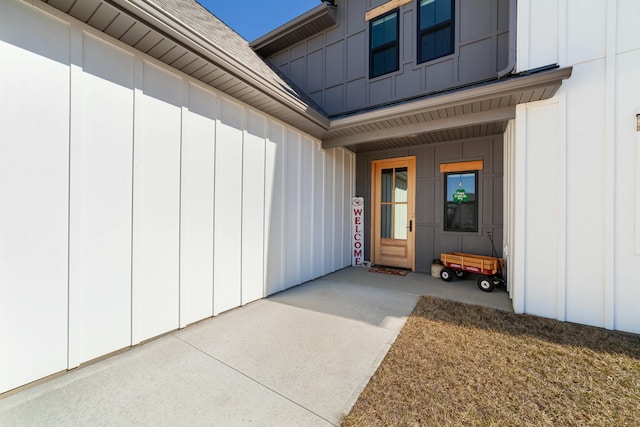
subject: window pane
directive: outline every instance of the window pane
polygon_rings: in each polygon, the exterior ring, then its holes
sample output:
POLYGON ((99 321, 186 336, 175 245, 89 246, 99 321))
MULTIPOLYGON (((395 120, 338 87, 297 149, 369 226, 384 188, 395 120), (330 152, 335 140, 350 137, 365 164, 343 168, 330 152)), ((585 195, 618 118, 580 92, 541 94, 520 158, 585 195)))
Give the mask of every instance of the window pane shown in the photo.
POLYGON ((372 77, 374 77, 394 71, 398 69, 397 60, 397 47, 395 46, 390 47, 390 48, 377 52, 372 55, 372 77))
POLYGON ((455 203, 447 203, 446 230, 473 231, 477 231, 476 218, 476 203, 465 203, 461 204, 455 203))
POLYGON ((451 0, 436 0, 435 14, 436 18, 436 22, 439 23, 452 19, 452 4, 451 0))
POLYGON ((386 205, 381 205, 381 227, 380 234, 381 238, 391 238, 392 236, 391 229, 392 231, 392 207, 391 203, 386 205))
POLYGON ((393 171, 393 169, 383 169, 381 175, 381 202, 392 202, 393 171))
POLYGON ((453 48, 451 34, 451 27, 446 27, 435 32, 424 35, 420 38, 421 49, 420 56, 422 62, 438 58, 453 53, 453 48))
POLYGON ((407 202, 407 195, 408 169, 406 168, 395 168, 396 173, 395 180, 395 187, 394 202, 407 202))
POLYGON ((420 16, 419 20, 420 24, 420 30, 426 29, 432 26, 452 19, 452 5, 451 0, 421 0, 420 5, 420 16))
POLYGON ((383 17, 372 22, 371 31, 371 48, 375 48, 391 42, 395 42, 397 38, 397 13, 394 13, 383 17))
POLYGON ((453 52, 452 46, 451 27, 446 27, 432 34, 435 38, 435 56, 438 57, 444 56, 449 54, 453 52))
POLYGON ((407 240, 407 227, 408 223, 407 212, 407 204, 394 204, 394 239, 398 239, 407 240))
POLYGON ((420 29, 424 29, 436 24, 436 18, 435 14, 436 4, 436 0, 421 0, 420 5, 420 29))
POLYGON ((447 194, 446 192, 447 201, 454 202, 454 197, 453 197, 457 190, 464 189, 466 194, 469 198, 468 201, 476 201, 475 192, 476 185, 475 181, 476 173, 465 173, 463 174, 451 174, 447 175, 447 194))

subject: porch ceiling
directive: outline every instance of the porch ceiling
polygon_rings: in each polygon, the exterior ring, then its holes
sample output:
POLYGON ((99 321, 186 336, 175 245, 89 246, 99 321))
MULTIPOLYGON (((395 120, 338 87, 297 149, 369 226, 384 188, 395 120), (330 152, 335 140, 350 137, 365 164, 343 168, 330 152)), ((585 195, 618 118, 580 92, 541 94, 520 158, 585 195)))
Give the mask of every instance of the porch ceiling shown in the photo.
POLYGON ((404 147, 423 144, 502 134, 508 121, 515 117, 515 108, 518 104, 548 99, 556 93, 564 79, 571 77, 571 67, 525 75, 516 75, 503 80, 474 86, 431 96, 393 106, 387 106, 371 111, 333 120, 323 139, 323 148, 346 147, 355 152, 360 152, 404 147))

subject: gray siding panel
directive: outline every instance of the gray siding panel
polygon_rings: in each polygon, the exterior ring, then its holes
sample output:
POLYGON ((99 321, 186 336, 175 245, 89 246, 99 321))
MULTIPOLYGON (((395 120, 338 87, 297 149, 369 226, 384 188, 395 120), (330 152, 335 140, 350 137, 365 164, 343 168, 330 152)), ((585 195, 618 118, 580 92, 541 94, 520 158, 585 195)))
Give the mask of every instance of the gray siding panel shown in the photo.
POLYGON ((344 41, 339 41, 327 47, 326 52, 327 58, 332 59, 325 62, 326 70, 326 85, 330 86, 344 83, 345 79, 345 70, 344 57, 345 59, 344 41))
POLYGON ((390 76, 385 78, 382 78, 370 83, 369 86, 369 104, 380 104, 386 102, 392 98, 392 86, 393 80, 390 76))
POLYGON ((497 18, 495 17, 497 9, 495 0, 473 0, 462 2, 464 6, 460 8, 459 19, 459 28, 458 33, 460 36, 459 43, 465 43, 485 36, 492 33, 497 18))
POLYGON ((306 69, 307 81, 307 88, 309 92, 314 92, 323 89, 323 75, 322 70, 324 61, 323 60, 323 54, 321 50, 312 53, 307 56, 307 65, 306 69))
POLYGON ((459 74, 460 80, 464 82, 469 81, 486 79, 495 76, 497 67, 496 66, 497 61, 494 54, 496 41, 491 38, 488 38, 460 47, 459 64, 459 74))
POLYGON ((347 79, 350 80, 361 78, 366 78, 368 69, 367 64, 368 58, 366 50, 362 48, 366 43, 366 32, 361 32, 347 38, 347 79))
POLYGON ((335 114, 339 112, 344 110, 344 85, 341 85, 330 88, 325 91, 326 95, 326 100, 325 105, 326 111, 330 114, 335 114))
POLYGON ((364 107, 366 104, 366 82, 364 78, 347 83, 347 100, 346 110, 355 110, 364 107))
POLYGON ((396 96, 399 98, 406 98, 415 95, 415 88, 421 86, 422 76, 422 70, 420 69, 415 70, 412 64, 408 63, 403 68, 403 73, 397 76, 396 81, 396 96))
POLYGON ((400 69, 377 79, 369 80, 369 23, 365 21, 365 12, 383 4, 386 0, 342 0, 337 6, 337 24, 328 30, 273 55, 269 59, 307 93, 314 94, 313 98, 329 114, 336 115, 410 98, 492 78, 508 64, 509 0, 456 0, 455 52, 451 55, 421 64, 417 64, 417 0, 400 7, 400 69), (339 85, 346 85, 340 100, 333 99, 339 85), (365 88, 361 91, 362 83, 351 83, 362 78, 365 88), (299 62, 304 56, 308 60, 299 62))

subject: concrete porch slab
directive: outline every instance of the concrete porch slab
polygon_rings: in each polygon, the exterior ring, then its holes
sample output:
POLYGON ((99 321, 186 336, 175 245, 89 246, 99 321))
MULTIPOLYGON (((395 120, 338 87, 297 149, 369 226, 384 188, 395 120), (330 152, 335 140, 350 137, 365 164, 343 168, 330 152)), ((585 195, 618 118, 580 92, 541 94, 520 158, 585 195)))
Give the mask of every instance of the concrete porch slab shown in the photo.
POLYGON ((364 268, 348 268, 239 308, 222 314, 101 361, 7 396, 0 398, 0 425, 23 426, 52 426, 141 425, 145 426, 206 425, 232 426, 249 424, 267 426, 338 425, 341 418, 349 410, 394 341, 421 294, 512 310, 507 294, 499 289, 491 293, 480 292, 473 281, 456 281, 447 283, 423 274, 411 273, 404 277, 369 272, 364 268))

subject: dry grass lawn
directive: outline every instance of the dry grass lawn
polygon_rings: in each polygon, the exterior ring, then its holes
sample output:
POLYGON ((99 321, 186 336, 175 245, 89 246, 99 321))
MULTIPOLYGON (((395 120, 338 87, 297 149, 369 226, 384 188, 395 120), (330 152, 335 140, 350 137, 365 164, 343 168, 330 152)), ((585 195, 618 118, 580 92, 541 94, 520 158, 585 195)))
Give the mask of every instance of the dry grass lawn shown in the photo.
POLYGON ((640 337, 601 329, 506 312, 423 296, 391 349, 350 412, 343 420, 342 426, 435 426, 450 425, 475 426, 640 426, 640 337))

